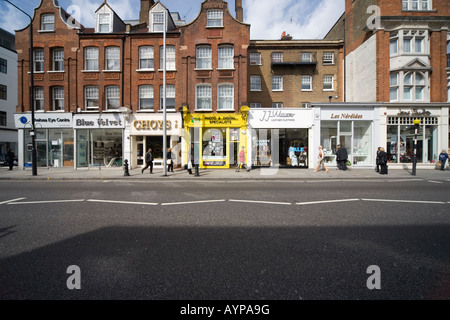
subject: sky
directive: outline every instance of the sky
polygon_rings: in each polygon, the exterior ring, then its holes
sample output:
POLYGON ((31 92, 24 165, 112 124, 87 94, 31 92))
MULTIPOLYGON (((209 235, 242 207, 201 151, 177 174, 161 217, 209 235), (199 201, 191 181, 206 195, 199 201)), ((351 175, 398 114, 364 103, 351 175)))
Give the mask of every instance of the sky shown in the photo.
MULTIPOLYGON (((242 0, 244 12, 244 22, 251 24, 251 40, 268 40, 279 39, 284 31, 295 39, 322 39, 343 13, 345 8, 345 0, 242 0)), ((81 22, 86 27, 95 27, 95 17, 94 13, 103 2, 103 0, 58 0, 59 5, 81 22)), ((25 27, 29 24, 29 18, 18 10, 3 0, 0 0, 0 27, 12 33, 25 27)), ((161 0, 162 4, 166 6, 171 12, 178 12, 182 18, 188 23, 192 21, 198 16, 203 0, 161 0)), ((139 19, 140 0, 108 0, 106 1, 123 20, 139 19)), ((41 0, 8 0, 33 17, 34 9, 39 5, 41 0)), ((235 0, 229 0, 228 5, 231 14, 235 17, 235 0)))

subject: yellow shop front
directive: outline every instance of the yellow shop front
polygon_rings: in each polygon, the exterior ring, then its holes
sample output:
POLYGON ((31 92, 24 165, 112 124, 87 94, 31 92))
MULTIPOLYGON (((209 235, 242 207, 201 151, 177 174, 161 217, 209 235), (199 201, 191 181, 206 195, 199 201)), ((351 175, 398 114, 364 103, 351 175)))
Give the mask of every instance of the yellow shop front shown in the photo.
POLYGON ((223 169, 235 167, 238 162, 238 154, 243 146, 247 156, 247 115, 248 109, 243 107, 240 113, 228 113, 206 114, 184 112, 184 141, 185 145, 183 158, 185 164, 192 160, 193 166, 197 165, 201 168, 214 168, 223 169))

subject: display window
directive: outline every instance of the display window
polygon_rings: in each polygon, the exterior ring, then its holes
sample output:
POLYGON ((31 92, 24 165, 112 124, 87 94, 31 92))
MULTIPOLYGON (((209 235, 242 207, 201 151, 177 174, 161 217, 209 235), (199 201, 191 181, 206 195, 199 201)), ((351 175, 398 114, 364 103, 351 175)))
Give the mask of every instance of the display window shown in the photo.
POLYGON ((77 167, 100 166, 111 167, 118 166, 122 166, 122 141, 123 133, 121 129, 95 129, 91 130, 87 129, 77 129, 77 167))

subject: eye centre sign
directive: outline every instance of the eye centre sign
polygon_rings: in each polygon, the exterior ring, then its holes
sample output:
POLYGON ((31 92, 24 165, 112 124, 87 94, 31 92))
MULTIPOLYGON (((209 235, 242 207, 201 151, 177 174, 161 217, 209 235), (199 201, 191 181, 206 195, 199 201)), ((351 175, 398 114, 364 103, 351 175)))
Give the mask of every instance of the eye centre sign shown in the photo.
MULTIPOLYGON (((36 129, 47 128, 72 128, 73 124, 73 117, 72 113, 46 113, 35 113, 35 125, 36 129)), ((32 118, 30 113, 21 113, 19 114, 14 114, 15 125, 17 129, 31 129, 32 118)))

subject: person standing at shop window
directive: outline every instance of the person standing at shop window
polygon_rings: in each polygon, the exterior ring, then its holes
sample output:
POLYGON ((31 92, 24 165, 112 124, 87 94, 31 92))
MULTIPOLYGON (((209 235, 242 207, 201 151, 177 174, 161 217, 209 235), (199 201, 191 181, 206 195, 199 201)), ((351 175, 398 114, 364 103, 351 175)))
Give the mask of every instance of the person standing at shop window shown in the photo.
POLYGON ((249 169, 248 167, 245 163, 245 147, 243 146, 242 145, 241 150, 238 156, 238 166, 236 170, 236 172, 239 172, 242 164, 242 168, 244 168, 245 167, 248 173, 249 169))
POLYGON ((441 161, 441 168, 440 170, 444 171, 445 169, 445 164, 449 156, 448 155, 448 154, 445 149, 443 149, 439 156, 439 161, 441 161))
POLYGON ((346 171, 347 169, 347 165, 346 163, 348 159, 348 153, 346 149, 343 145, 337 145, 338 149, 336 153, 336 158, 338 165, 338 169, 341 170, 346 171))
POLYGON ((380 151, 378 154, 377 163, 381 164, 380 165, 380 174, 388 174, 387 159, 387 153, 385 152, 383 146, 382 148, 381 146, 380 151))
POLYGON ((167 156, 168 172, 174 172, 173 167, 173 162, 174 154, 172 153, 172 149, 170 148, 168 148, 167 156))
POLYGON ((318 162, 317 166, 314 171, 315 172, 317 172, 320 167, 323 166, 325 170, 325 172, 328 172, 328 170, 325 164, 325 154, 321 145, 317 148, 319 149, 318 158, 318 162))
POLYGON ((142 173, 144 173, 145 170, 150 167, 150 174, 152 174, 153 168, 153 159, 152 150, 153 149, 149 148, 145 156, 146 166, 142 169, 142 173))
POLYGON ((9 166, 9 170, 13 170, 14 163, 15 157, 15 156, 14 152, 10 149, 9 149, 6 155, 5 159, 7 162, 9 166))

